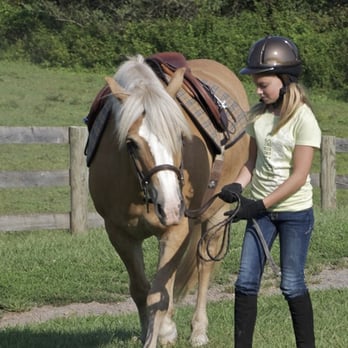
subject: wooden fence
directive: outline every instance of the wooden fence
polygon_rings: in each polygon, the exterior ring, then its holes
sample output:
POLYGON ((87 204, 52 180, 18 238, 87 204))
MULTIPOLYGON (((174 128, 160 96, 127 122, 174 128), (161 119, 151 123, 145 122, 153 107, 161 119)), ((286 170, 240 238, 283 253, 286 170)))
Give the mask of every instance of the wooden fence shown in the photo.
POLYGON ((70 203, 71 201, 70 213, 16 215, 0 216, 0 231, 15 231, 48 229, 68 229, 73 233, 81 233, 88 230, 88 228, 102 226, 103 222, 100 216, 96 213, 88 212, 88 171, 86 165, 84 153, 84 147, 86 143, 87 135, 87 129, 82 127, 0 127, 0 144, 69 144, 70 162, 70 166, 69 170, 55 171, 13 172, 0 172, 0 188, 29 187, 66 186, 70 185, 70 203))
MULTIPOLYGON (((0 216, 0 231, 15 231, 49 229, 68 229, 73 233, 81 233, 88 230, 88 228, 102 226, 103 222, 100 216, 96 213, 88 212, 88 172, 85 161, 84 151, 87 135, 87 128, 81 127, 0 127, 0 144, 69 144, 70 160, 70 169, 61 171, 17 172, 0 172, 0 188, 4 189, 16 187, 70 186, 71 209, 70 213, 17 215, 7 216, 0 216)), ((336 189, 348 189, 348 176, 336 175, 336 152, 348 152, 348 139, 338 138, 331 136, 323 136, 321 154, 321 174, 315 173, 311 174, 313 186, 321 186, 321 204, 323 209, 336 209, 336 189)))

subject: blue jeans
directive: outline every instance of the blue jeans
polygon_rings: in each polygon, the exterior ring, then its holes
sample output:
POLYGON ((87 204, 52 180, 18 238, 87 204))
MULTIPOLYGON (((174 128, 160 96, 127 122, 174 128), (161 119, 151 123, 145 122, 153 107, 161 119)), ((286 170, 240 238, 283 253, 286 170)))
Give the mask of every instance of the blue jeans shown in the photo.
MULTIPOLYGON (((281 277, 280 289, 287 300, 303 295, 307 292, 307 287, 305 283, 304 269, 306 261, 309 245, 314 223, 313 209, 311 208, 306 210, 297 212, 269 212, 256 219, 269 248, 271 248, 278 234, 279 236, 281 277)), ((254 227, 252 220, 248 220, 246 227, 242 250, 239 274, 235 285, 236 291, 245 295, 257 295, 260 288, 260 284, 266 260, 265 254, 254 227)))

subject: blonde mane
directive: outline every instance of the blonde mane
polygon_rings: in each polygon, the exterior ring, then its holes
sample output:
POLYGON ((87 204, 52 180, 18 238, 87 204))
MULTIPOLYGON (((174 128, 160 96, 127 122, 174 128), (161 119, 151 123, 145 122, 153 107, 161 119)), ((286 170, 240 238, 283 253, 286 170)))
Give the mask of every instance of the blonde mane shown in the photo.
POLYGON ((158 139, 167 149, 173 153, 180 151, 182 146, 182 136, 191 137, 191 132, 187 122, 182 112, 177 104, 174 100, 168 93, 158 78, 149 66, 144 62, 144 58, 140 55, 130 58, 120 66, 114 77, 118 82, 130 95, 121 108, 118 105, 116 113, 118 113, 117 128, 117 133, 119 144, 124 145, 128 132, 130 128, 139 117, 145 115, 144 120, 158 139))

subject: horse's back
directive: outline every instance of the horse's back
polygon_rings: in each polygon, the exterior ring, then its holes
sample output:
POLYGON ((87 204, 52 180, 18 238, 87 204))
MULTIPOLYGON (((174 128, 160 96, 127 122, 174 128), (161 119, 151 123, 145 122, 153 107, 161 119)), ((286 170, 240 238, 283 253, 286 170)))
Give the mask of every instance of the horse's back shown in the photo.
POLYGON ((189 60, 188 63, 193 75, 201 79, 216 83, 218 85, 227 92, 236 100, 245 112, 249 109, 249 105, 247 95, 243 86, 241 82, 235 74, 228 68, 224 65, 216 61, 208 59, 195 59, 193 60, 189 60))

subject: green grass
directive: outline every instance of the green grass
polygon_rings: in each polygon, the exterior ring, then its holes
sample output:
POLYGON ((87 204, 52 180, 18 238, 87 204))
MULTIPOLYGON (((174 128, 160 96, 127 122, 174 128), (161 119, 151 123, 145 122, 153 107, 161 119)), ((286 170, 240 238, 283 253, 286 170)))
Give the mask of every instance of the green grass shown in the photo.
MULTIPOLYGON (((118 301, 128 294, 128 276, 122 263, 114 251, 103 229, 95 229, 84 235, 74 236, 65 231, 45 231, 4 233, 0 233, 0 259, 7 261, 0 263, 0 309, 8 311, 21 311, 29 309, 34 306, 39 306, 47 304, 59 305, 74 302, 88 302, 93 300, 101 302, 118 301)), ((145 241, 146 260, 149 270, 153 271, 156 264, 156 259, 150 251, 157 247, 154 240, 145 241)))
MULTIPOLYGON (((98 316, 91 316, 83 318, 74 317, 54 320, 41 324, 34 324, 21 327, 10 328, 0 331, 0 340, 3 348, 46 348, 101 347, 106 348, 117 347, 140 348, 141 344, 136 338, 140 335, 137 315, 133 314, 112 316, 108 315, 98 316)), ((348 325, 348 318, 346 314, 348 309, 346 298, 348 294, 348 290, 312 291, 312 298, 315 317, 315 324, 316 344, 317 348, 325 348, 330 347, 343 348, 348 346, 348 337, 345 330, 348 325)), ((295 346, 290 317, 286 303, 280 295, 259 298, 258 317, 255 330, 254 341, 254 346, 260 348, 290 348, 295 346)), ((233 301, 223 301, 216 303, 209 303, 208 308, 210 342, 205 348, 231 347, 233 340, 232 336, 233 328, 233 301)), ((189 348, 190 322, 193 311, 192 307, 188 306, 176 310, 175 319, 177 324, 179 336, 176 347, 189 348)))
POLYGON ((13 188, 0 190, 0 214, 3 215, 32 214, 40 212, 41 213, 66 213, 70 211, 70 190, 68 186, 64 187, 49 187, 27 188, 13 188))
MULTIPOLYGON (((0 306, 12 310, 22 310, 37 304, 58 303, 67 303, 74 300, 113 300, 114 293, 125 294, 127 277, 119 260, 114 254, 104 233, 92 231, 86 236, 76 238, 63 231, 36 231, 21 233, 4 233, 0 235, 0 250, 2 257, 7 262, 0 264, 0 306), (41 293, 40 287, 34 285, 36 281, 40 284, 53 284, 50 290, 45 288, 46 293, 41 293), (86 279, 91 289, 75 293, 73 289, 79 289, 79 284, 87 284, 86 279), (89 271, 94 269, 98 275, 94 281, 89 275, 89 271), (106 264, 101 258, 107 251, 108 259, 106 264), (42 271, 43 276, 29 271, 30 269, 42 271), (18 264, 29 265, 21 270, 18 264), (40 253, 32 252, 40 249, 40 253), (99 277, 105 277, 104 282, 99 277), (118 284, 119 278, 122 284, 118 284)), ((0 120, 2 125, 17 126, 29 125, 60 126, 82 124, 82 116, 87 113, 90 104, 103 82, 104 73, 98 74, 79 73, 62 70, 47 70, 24 63, 2 62, 0 66, 0 120), (46 105, 43 110, 39 110, 42 105, 46 105)), ((314 197, 317 219, 317 227, 313 237, 313 243, 309 258, 309 272, 314 273, 324 265, 340 265, 348 250, 345 226, 346 216, 344 207, 348 206, 348 190, 339 190, 337 195, 339 210, 322 213, 319 208, 320 204, 320 190, 315 188, 314 197)), ((68 212, 70 208, 69 187, 39 188, 0 189, 0 214, 25 214, 39 212, 68 212)), ((49 170, 68 169, 68 149, 66 145, 0 145, 0 170, 49 170)), ((348 134, 348 124, 343 121, 348 110, 348 104, 324 97, 320 94, 315 94, 314 101, 318 108, 318 117, 322 125, 331 135, 339 128, 339 137, 348 134), (333 122, 332 117, 335 113, 337 120, 333 122)), ((228 283, 231 273, 236 272, 244 224, 240 223, 233 226, 232 250, 224 262, 220 273, 216 280, 222 284, 228 283)), ((337 168, 340 173, 348 173, 348 165, 345 154, 338 154, 337 168)), ((313 171, 319 171, 318 151, 313 171)), ((251 87, 247 85, 248 94, 253 95, 251 87)), ((277 244, 273 250, 277 259, 277 244)))
POLYGON ((104 84, 103 77, 107 74, 113 74, 113 71, 107 73, 101 72, 100 74, 92 73, 80 73, 64 70, 43 69, 37 66, 19 62, 15 62, 1 61, 0 68, 0 124, 8 126, 60 126, 83 125, 83 117, 87 114, 92 101, 98 91, 104 84))
POLYGON ((0 158, 1 158, 0 167, 0 171, 25 171, 48 170, 58 170, 67 169, 69 166, 69 148, 67 144, 28 144, 24 146, 20 144, 2 144, 0 147, 1 151, 0 158))
MULTIPOLYGON (((102 302, 115 301, 128 294, 128 277, 124 267, 119 258, 115 253, 103 229, 95 229, 84 235, 74 236, 64 231, 44 231, 5 233, 0 233, 0 259, 7 262, 0 262, 0 308, 7 311, 23 311, 35 306, 41 306, 47 304, 59 305, 74 302, 88 302, 93 300, 102 302)), ((342 208, 334 211, 322 213, 316 210, 316 225, 308 258, 307 273, 309 277, 316 274, 324 267, 347 267, 347 252, 348 248, 347 229, 344 221, 346 212, 342 208)), ((216 276, 215 281, 225 287, 226 291, 232 291, 231 286, 237 270, 244 227, 244 222, 232 225, 230 252, 222 262, 221 271, 216 276)), ((149 277, 154 273, 157 261, 157 241, 154 237, 145 241, 144 246, 147 269, 149 277)), ((265 287, 269 286, 269 281, 274 284, 274 275, 269 271, 265 278, 265 287)), ((272 251, 275 261, 279 263, 278 253, 279 249, 276 242, 272 251)))

